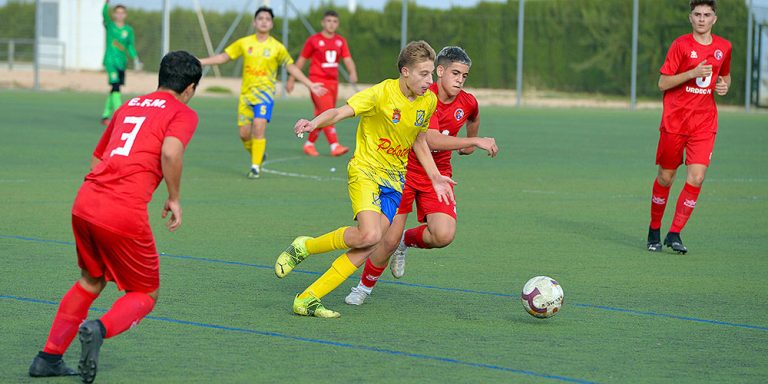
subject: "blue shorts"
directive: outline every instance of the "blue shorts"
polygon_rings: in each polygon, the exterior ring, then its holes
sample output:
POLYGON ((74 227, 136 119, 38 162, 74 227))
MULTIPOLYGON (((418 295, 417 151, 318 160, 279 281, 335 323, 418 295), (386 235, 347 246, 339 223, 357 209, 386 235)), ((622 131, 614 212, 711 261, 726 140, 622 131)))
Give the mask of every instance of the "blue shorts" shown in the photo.
POLYGON ((402 197, 402 193, 387 187, 379 186, 380 191, 377 199, 374 203, 378 205, 381 211, 388 219, 391 224, 401 202, 402 197))
POLYGON ((274 106, 274 102, 270 100, 257 100, 258 104, 251 104, 250 100, 244 96, 241 96, 239 101, 238 110, 238 126, 246 125, 250 125, 253 121, 254 118, 259 118, 267 120, 267 122, 271 121, 272 112, 274 106))

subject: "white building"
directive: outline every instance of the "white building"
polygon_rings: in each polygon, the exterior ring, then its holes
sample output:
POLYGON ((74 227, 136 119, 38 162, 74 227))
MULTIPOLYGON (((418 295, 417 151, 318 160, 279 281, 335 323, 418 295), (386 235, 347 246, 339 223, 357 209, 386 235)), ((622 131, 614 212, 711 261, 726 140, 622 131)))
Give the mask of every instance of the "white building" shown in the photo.
POLYGON ((102 10, 105 0, 41 0, 43 25, 42 24, 41 53, 41 64, 46 66, 59 67, 63 66, 67 69, 78 69, 97 70, 102 68, 102 62, 105 46, 105 33, 102 21, 102 10))

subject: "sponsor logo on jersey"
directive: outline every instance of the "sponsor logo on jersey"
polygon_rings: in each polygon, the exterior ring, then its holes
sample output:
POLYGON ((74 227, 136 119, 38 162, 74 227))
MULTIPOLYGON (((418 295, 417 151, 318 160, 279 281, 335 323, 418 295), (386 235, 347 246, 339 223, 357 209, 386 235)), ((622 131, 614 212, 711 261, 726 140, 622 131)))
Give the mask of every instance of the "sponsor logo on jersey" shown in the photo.
POLYGON ((416 115, 416 117, 414 125, 418 127, 420 127, 424 124, 425 116, 425 110, 417 110, 416 115))
POLYGON ((461 120, 464 116, 464 112, 463 109, 459 108, 455 110, 454 115, 454 116, 457 121, 461 120))
POLYGON ((695 208, 696 204, 696 200, 689 199, 685 199, 684 204, 687 207, 692 209, 695 208))
POLYGON ((697 52, 692 50, 690 54, 690 58, 693 59, 699 58, 698 57, 698 56, 697 52))
POLYGON ((663 205, 666 204, 666 199, 661 197, 653 196, 652 199, 652 203, 659 205, 663 205))
POLYGON ((271 53, 270 49, 269 48, 265 48, 263 52, 263 56, 265 57, 269 57, 271 53))
POLYGON ((253 47, 248 47, 247 54, 250 55, 253 53, 253 47))
POLYGON ((137 107, 151 107, 164 109, 165 107, 166 100, 162 99, 151 99, 147 98, 142 100, 140 97, 135 97, 128 102, 128 106, 137 107))
POLYGON ((399 109, 395 108, 393 112, 392 118, 392 122, 395 123, 399 123, 399 122, 401 118, 401 112, 399 109))
POLYGON ((708 88, 700 88, 688 86, 686 86, 685 91, 689 93, 701 95, 708 95, 712 94, 712 89, 708 88))
POLYGON ((723 56, 723 52, 719 49, 717 49, 714 53, 715 58, 719 61, 722 60, 723 56))
POLYGON ((129 31, 125 30, 123 31, 122 32, 122 38, 127 38, 128 36, 128 32, 129 31))
POLYGON ((402 158, 407 158, 409 154, 411 147, 403 147, 399 144, 393 147, 390 139, 382 137, 383 138, 379 138, 379 143, 377 146, 377 150, 385 153, 385 154, 402 158))

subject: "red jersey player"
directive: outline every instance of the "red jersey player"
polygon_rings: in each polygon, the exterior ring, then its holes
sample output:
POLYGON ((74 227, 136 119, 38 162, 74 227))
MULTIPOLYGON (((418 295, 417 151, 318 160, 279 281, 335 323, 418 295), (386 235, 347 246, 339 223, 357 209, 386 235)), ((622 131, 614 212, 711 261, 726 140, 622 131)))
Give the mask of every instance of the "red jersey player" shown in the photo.
MULTIPOLYGON (((366 263, 360 282, 345 299, 346 304, 361 305, 370 293, 387 264, 387 260, 393 255, 390 267, 394 277, 399 278, 404 274, 406 251, 408 247, 427 248, 439 248, 447 246, 453 241, 456 227, 456 207, 454 203, 444 203, 440 202, 422 165, 411 151, 408 161, 405 185, 400 205, 391 226, 366 263), (426 224, 404 231, 406 220, 415 201, 418 221, 426 224)), ((428 139, 431 146, 441 141, 441 148, 451 147, 464 155, 470 155, 476 147, 487 150, 491 156, 495 156, 498 149, 493 138, 477 138, 480 123, 478 104, 474 96, 462 90, 471 65, 471 59, 461 47, 450 46, 442 49, 436 58, 438 81, 431 85, 430 90, 438 96, 438 104, 430 128, 428 139), (457 138, 458 133, 465 124, 467 128, 467 138, 457 138)), ((432 152, 437 167, 442 175, 452 177, 451 149, 432 152)))
MULTIPOLYGON (((307 60, 310 60, 309 81, 322 83, 328 92, 322 96, 311 94, 314 107, 314 116, 318 115, 326 110, 335 108, 338 94, 338 72, 339 60, 343 61, 349 73, 349 79, 351 83, 357 83, 357 74, 355 64, 351 56, 346 40, 336 33, 339 23, 338 13, 332 10, 324 12, 322 23, 323 30, 311 36, 307 39, 296 63, 297 68, 303 68, 307 60)), ((338 143, 335 127, 331 125, 321 129, 326 135, 333 156, 340 156, 348 152, 348 148, 338 143)), ((310 156, 320 156, 315 147, 320 130, 315 130, 310 133, 303 147, 304 152, 310 156)), ((286 91, 292 92, 295 78, 289 77, 286 86, 286 91)))
POLYGON ((196 113, 186 105, 193 96, 202 74, 200 61, 187 52, 179 51, 166 54, 160 65, 158 90, 152 93, 132 99, 117 110, 93 153, 92 169, 79 190, 72 209, 72 222, 81 276, 64 296, 61 301, 44 348, 34 359, 28 373, 34 377, 76 375, 75 371, 65 365, 62 357, 77 333, 82 345, 79 372, 83 382, 92 383, 96 374, 100 348, 104 339, 118 335, 139 323, 153 308, 158 297, 159 281, 159 260, 148 218, 147 206, 161 180, 165 178, 168 194, 162 216, 171 213, 167 226, 170 231, 178 230, 182 222, 182 212, 179 200, 183 153, 199 122, 196 113), (86 320, 89 308, 105 287, 107 281, 114 281, 119 290, 126 291, 99 320, 86 320))
POLYGON ((662 117, 656 159, 658 166, 658 175, 653 185, 651 207, 651 218, 647 246, 649 251, 660 252, 662 248, 660 228, 669 193, 678 167, 685 161, 687 168, 686 182, 678 198, 672 224, 663 244, 684 255, 687 251, 679 235, 694 209, 711 158, 718 126, 718 117, 714 93, 723 96, 727 94, 731 81, 730 73, 731 43, 721 37, 712 34, 712 28, 717 19, 715 0, 691 0, 689 18, 694 32, 679 37, 672 43, 660 72, 659 89, 664 92, 662 117))

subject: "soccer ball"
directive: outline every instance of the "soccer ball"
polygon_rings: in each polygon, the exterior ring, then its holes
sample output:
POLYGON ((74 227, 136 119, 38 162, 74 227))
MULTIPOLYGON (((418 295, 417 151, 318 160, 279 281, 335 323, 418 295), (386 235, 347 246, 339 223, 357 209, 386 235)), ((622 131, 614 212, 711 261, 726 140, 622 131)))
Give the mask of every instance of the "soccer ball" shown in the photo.
POLYGON ((564 296, 562 288, 556 280, 546 276, 538 276, 531 279, 524 285, 521 296, 521 302, 526 311, 533 316, 539 318, 546 318, 554 316, 560 309, 564 301, 564 296))

